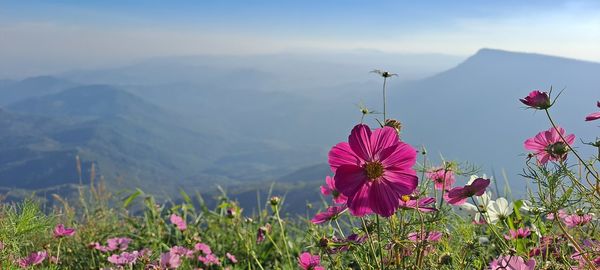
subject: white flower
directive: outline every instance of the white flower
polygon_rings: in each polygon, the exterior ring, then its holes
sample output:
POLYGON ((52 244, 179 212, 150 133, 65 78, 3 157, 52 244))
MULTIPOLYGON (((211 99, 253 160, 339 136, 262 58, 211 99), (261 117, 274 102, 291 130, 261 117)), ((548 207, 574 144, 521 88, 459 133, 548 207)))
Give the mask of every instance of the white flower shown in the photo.
POLYGON ((541 213, 545 211, 545 209, 546 208, 533 206, 533 205, 530 201, 526 200, 523 200, 522 202, 522 206, 520 207, 520 211, 521 210, 528 213, 535 214, 533 215, 541 213))
POLYGON ((470 213, 470 214, 474 214, 474 220, 478 222, 482 220, 482 218, 481 213, 485 213, 490 206, 491 203, 494 202, 491 198, 491 197, 490 193, 486 191, 485 193, 480 196, 474 196, 477 205, 474 205, 470 203, 464 203, 464 204, 460 206, 460 208, 470 213))
POLYGON ((488 217, 490 223, 494 224, 501 220, 505 219, 513 213, 513 202, 509 203, 505 198, 498 198, 496 201, 492 202, 488 205, 487 213, 488 217))

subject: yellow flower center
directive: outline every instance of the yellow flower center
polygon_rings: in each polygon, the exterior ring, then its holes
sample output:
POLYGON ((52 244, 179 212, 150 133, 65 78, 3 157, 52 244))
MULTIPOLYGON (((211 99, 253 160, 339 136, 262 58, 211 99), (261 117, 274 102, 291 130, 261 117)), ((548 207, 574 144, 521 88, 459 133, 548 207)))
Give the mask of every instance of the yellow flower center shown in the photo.
POLYGON ((384 169, 383 165, 379 162, 370 162, 364 165, 364 167, 367 178, 371 180, 375 180, 383 176, 384 170, 384 169))
POLYGON ((403 195, 401 198, 402 201, 407 202, 412 198, 408 195, 403 195))

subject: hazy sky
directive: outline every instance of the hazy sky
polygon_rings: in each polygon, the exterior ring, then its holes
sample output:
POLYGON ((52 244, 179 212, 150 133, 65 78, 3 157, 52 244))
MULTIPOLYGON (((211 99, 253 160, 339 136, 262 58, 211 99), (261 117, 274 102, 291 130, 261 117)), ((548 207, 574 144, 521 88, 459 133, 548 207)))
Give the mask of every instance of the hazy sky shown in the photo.
POLYGON ((484 47, 557 55, 595 61, 600 61, 600 1, 379 1, 355 0, 254 1, 250 0, 230 1, 22 1, 0 1, 0 78, 40 74, 78 68, 89 68, 122 64, 147 57, 198 54, 240 54, 257 53, 343 51, 362 49, 406 53, 437 53, 467 56, 484 47))

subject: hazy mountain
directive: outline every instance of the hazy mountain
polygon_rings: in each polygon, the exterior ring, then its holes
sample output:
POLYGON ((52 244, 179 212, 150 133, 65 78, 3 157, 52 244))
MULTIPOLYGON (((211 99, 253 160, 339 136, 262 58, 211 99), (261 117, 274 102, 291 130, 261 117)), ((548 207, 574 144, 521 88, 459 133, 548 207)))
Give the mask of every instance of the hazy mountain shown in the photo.
POLYGON ((66 80, 50 76, 41 76, 37 77, 33 77, 18 81, 5 80, 0 83, 0 106, 10 104, 14 102, 28 98, 41 96, 58 92, 67 88, 75 86, 75 84, 66 80))

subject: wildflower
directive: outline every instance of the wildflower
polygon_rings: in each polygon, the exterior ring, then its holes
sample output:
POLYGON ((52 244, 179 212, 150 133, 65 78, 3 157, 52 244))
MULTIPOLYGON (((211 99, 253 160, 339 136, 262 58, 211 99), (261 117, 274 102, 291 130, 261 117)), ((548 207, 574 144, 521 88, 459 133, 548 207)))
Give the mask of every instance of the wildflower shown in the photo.
POLYGON ((193 258, 194 256, 194 251, 192 250, 190 250, 184 247, 178 246, 172 246, 169 252, 175 255, 184 256, 188 258, 193 258))
POLYGON ((522 200, 522 204, 520 208, 520 210, 533 214, 539 214, 547 210, 544 209, 546 208, 541 207, 537 207, 533 206, 531 202, 527 200, 522 200))
POLYGON ((258 243, 262 243, 265 239, 266 234, 270 233, 271 229, 271 225, 267 223, 265 226, 262 226, 258 228, 257 233, 257 238, 256 242, 258 243))
POLYGON ((67 236, 71 236, 74 235, 75 231, 75 229, 73 228, 67 228, 62 224, 58 224, 54 229, 53 233, 55 238, 59 238, 67 236))
POLYGON ((510 205, 507 200, 504 198, 499 198, 495 201, 490 203, 488 206, 487 212, 489 220, 489 223, 496 224, 499 220, 503 220, 507 218, 513 213, 513 205, 511 201, 510 205))
POLYGON ((138 258, 138 251, 134 251, 132 252, 124 252, 118 255, 119 254, 114 254, 109 257, 108 256, 108 261, 113 264, 122 266, 123 265, 130 265, 135 264, 138 258))
POLYGON ((506 256, 501 256, 491 262, 490 266, 491 270, 535 270, 536 261, 534 259, 530 259, 526 263, 522 257, 514 255, 504 255, 506 256))
POLYGON ((320 257, 317 255, 312 255, 307 252, 303 252, 298 258, 298 263, 301 269, 306 270, 325 270, 325 268, 324 267, 320 265, 320 257))
POLYGON ((412 168, 416 161, 416 151, 409 145, 399 141, 397 132, 392 127, 385 127, 377 129, 372 132, 368 126, 360 124, 353 128, 348 142, 342 142, 333 147, 329 153, 329 162, 334 174, 334 184, 337 190, 348 197, 347 205, 353 215, 360 216, 373 212, 385 217, 391 216, 399 206, 400 196, 409 194, 416 188, 418 181, 416 173, 412 168))
POLYGON ((197 243, 194 247, 195 250, 198 251, 202 251, 203 254, 207 255, 212 254, 212 250, 211 249, 207 244, 201 243, 197 243))
POLYGON ((38 265, 42 263, 48 256, 47 252, 45 251, 37 251, 39 252, 34 252, 29 255, 29 256, 17 260, 17 264, 22 268, 29 268, 27 267, 38 265))
MULTIPOLYGON (((564 218, 568 215, 565 210, 561 209, 557 211, 557 214, 559 219, 563 219, 564 218)), ((546 219, 549 220, 554 220, 555 218, 555 214, 553 213, 549 213, 546 215, 546 219)))
POLYGON ((484 194, 485 190, 490 184, 490 179, 477 178, 470 184, 468 184, 463 187, 456 187, 448 191, 445 196, 448 202, 453 205, 460 205, 466 202, 467 198, 475 196, 480 196, 484 194))
POLYGON ((569 149, 568 145, 572 145, 575 139, 575 134, 565 135, 565 130, 559 127, 553 128, 553 127, 548 130, 540 132, 534 137, 526 140, 524 144, 526 149, 534 151, 538 161, 541 164, 546 164, 549 160, 554 161, 560 161, 565 160, 569 149), (561 135, 565 140, 564 142, 561 138, 561 135))
POLYGON ((593 216, 589 214, 573 214, 571 215, 566 215, 563 219, 564 223, 568 226, 566 227, 574 228, 572 227, 582 226, 588 223, 592 220, 593 216))
POLYGON ((233 264, 236 264, 238 262, 235 256, 231 254, 228 252, 227 251, 226 256, 233 264))
POLYGON ((331 220, 335 218, 341 213, 347 209, 347 207, 345 206, 330 206, 332 207, 328 207, 326 211, 316 214, 311 221, 314 224, 321 224, 327 221, 331 220))
POLYGON ((547 92, 540 92, 539 90, 535 90, 531 92, 530 92, 528 96, 520 100, 522 103, 532 108, 537 109, 546 109, 550 108, 552 104, 549 96, 547 92))
POLYGON ((132 241, 130 238, 124 237, 120 237, 118 238, 113 238, 107 239, 107 250, 110 251, 119 250, 123 251, 127 249, 128 248, 128 244, 132 241))
POLYGON ((281 203, 281 198, 278 196, 272 196, 270 199, 270 203, 272 206, 276 206, 281 203))
POLYGON ((441 167, 437 167, 430 170, 426 173, 426 177, 430 179, 434 182, 434 188, 438 190, 446 190, 450 189, 455 182, 455 177, 453 171, 449 169, 441 167))
POLYGON ((216 265, 220 266, 221 264, 220 260, 213 254, 208 254, 205 256, 200 256, 199 255, 198 260, 207 266, 214 265, 216 265))
POLYGON ((474 196, 477 206, 470 203, 465 202, 464 204, 460 205, 460 209, 463 209, 471 213, 474 213, 474 217, 473 224, 483 224, 487 223, 485 219, 482 215, 482 213, 486 213, 490 205, 494 202, 491 198, 490 192, 485 192, 480 196, 474 196))
POLYGON ((398 120, 392 119, 386 119, 385 122, 384 126, 386 126, 391 127, 395 129, 397 133, 400 133, 402 128, 402 124, 398 120))
POLYGON ((321 193, 325 196, 332 195, 334 203, 342 204, 346 203, 348 197, 340 193, 336 188, 335 190, 334 180, 332 177, 328 176, 326 178, 326 185, 323 185, 319 188, 321 189, 321 193))
POLYGON ((416 199, 408 195, 403 195, 401 198, 400 202, 399 207, 403 209, 415 209, 422 212, 430 212, 437 211, 437 209, 433 207, 429 207, 426 205, 429 205, 435 202, 435 198, 429 197, 427 197, 416 199))
POLYGON ((531 231, 527 228, 520 228, 516 230, 509 230, 509 234, 508 235, 504 235, 504 238, 508 240, 519 239, 521 239, 529 237, 531 235, 531 231))
POLYGON ((187 226, 184 219, 181 217, 175 214, 170 215, 170 219, 171 223, 175 225, 180 231, 183 231, 187 229, 187 226))
MULTIPOLYGON (((585 120, 587 121, 591 121, 595 120, 600 119, 600 112, 594 112, 596 113, 592 113, 587 116, 586 116, 585 120)), ((597 107, 599 107, 600 109, 600 101, 597 101, 597 107)))
POLYGON ((180 255, 172 253, 173 252, 165 252, 167 253, 162 253, 160 256, 159 264, 162 270, 163 269, 174 269, 178 268, 181 264, 181 259, 180 255))

